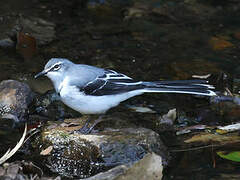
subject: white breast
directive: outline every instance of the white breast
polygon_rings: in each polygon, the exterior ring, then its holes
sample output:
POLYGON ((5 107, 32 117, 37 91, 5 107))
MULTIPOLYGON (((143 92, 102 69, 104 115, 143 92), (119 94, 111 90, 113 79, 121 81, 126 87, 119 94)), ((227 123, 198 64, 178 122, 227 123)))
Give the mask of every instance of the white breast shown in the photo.
POLYGON ((83 114, 102 114, 104 113, 109 109, 116 106, 121 102, 131 97, 144 93, 140 90, 132 91, 130 92, 117 95, 113 95, 95 96, 86 95, 77 88, 78 87, 72 86, 63 86, 60 92, 61 99, 64 103, 65 104, 75 110, 83 114))

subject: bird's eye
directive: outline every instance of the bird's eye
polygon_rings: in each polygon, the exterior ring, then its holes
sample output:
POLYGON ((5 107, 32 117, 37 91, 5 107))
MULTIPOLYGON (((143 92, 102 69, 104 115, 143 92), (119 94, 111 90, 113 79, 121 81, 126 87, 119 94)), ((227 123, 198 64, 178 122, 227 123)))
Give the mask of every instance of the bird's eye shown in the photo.
POLYGON ((58 64, 54 66, 53 69, 53 70, 57 71, 56 70, 60 69, 60 65, 58 64))

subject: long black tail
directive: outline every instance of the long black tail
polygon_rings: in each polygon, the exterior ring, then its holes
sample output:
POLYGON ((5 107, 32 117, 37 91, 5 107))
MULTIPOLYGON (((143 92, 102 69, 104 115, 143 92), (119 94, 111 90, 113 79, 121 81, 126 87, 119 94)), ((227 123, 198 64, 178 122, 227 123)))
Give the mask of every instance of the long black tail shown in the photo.
POLYGON ((177 80, 175 81, 165 81, 147 82, 143 82, 143 85, 145 85, 144 92, 156 92, 175 93, 180 93, 191 94, 209 96, 216 96, 216 94, 213 90, 215 89, 214 86, 210 85, 207 80, 177 80))

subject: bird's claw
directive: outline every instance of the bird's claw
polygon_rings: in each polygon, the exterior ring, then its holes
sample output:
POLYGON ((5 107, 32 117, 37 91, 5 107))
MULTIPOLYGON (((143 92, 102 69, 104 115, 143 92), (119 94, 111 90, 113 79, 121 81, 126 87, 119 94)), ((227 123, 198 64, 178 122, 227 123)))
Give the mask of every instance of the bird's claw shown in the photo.
POLYGON ((90 127, 89 126, 88 128, 90 120, 86 120, 88 121, 84 124, 84 126, 78 130, 74 131, 77 133, 84 134, 90 134, 96 125, 101 122, 104 121, 101 116, 96 120, 95 121, 90 127))

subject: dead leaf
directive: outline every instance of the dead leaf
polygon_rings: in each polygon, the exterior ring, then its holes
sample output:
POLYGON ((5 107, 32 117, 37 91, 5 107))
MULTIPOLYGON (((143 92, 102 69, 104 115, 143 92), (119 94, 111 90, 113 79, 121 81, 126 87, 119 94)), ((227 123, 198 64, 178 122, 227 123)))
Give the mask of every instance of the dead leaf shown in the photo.
POLYGON ((206 132, 195 135, 188 139, 184 141, 185 143, 202 142, 204 143, 217 142, 224 144, 229 143, 233 143, 240 142, 240 136, 237 135, 239 134, 234 134, 236 133, 230 135, 228 134, 224 135, 216 134, 204 133, 206 132))
POLYGON ((49 146, 49 147, 45 149, 42 151, 41 151, 40 155, 45 155, 43 156, 48 155, 49 155, 53 149, 53 146, 49 146))
POLYGON ((213 50, 222 50, 227 48, 234 47, 234 45, 230 42, 224 39, 222 39, 217 37, 213 37, 209 40, 209 44, 213 50))
POLYGON ((180 129, 178 129, 180 130, 176 132, 176 135, 180 135, 185 134, 192 132, 192 130, 205 130, 206 128, 210 129, 214 129, 209 126, 203 125, 196 125, 194 126, 185 127, 180 129))
POLYGON ((212 74, 207 74, 205 75, 192 75, 193 78, 206 79, 210 77, 211 75, 212 74))
POLYGON ((36 39, 32 36, 26 33, 20 32, 17 35, 17 43, 16 48, 19 53, 23 56, 23 58, 27 60, 32 58, 37 52, 37 46, 36 39))
POLYGON ((228 131, 219 129, 218 130, 217 128, 216 133, 220 134, 224 134, 228 133, 228 131))
POLYGON ((155 113, 157 112, 153 110, 148 107, 134 106, 129 106, 128 108, 133 111, 135 112, 144 113, 155 113))

